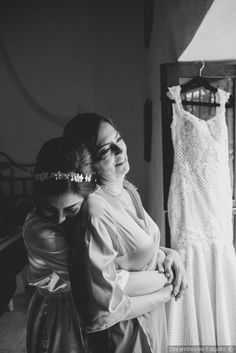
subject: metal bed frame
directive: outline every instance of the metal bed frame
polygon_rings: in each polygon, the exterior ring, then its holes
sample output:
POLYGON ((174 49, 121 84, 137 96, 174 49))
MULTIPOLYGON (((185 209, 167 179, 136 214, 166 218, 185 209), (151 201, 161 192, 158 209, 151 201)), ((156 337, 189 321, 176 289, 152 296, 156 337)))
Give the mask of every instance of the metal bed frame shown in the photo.
POLYGON ((34 163, 25 164, 16 162, 5 153, 0 151, 0 251, 4 249, 15 241, 21 237, 21 232, 24 219, 23 219, 33 202, 32 197, 33 191, 32 186, 34 163), (25 209, 25 215, 23 214, 25 209), (18 218, 17 223, 16 218, 18 218))

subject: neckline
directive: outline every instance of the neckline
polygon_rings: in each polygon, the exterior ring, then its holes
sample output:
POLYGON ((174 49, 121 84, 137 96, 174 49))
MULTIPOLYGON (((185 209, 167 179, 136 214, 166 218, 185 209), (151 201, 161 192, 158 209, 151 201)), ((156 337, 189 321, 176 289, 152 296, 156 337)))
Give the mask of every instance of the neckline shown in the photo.
POLYGON ((219 116, 220 115, 218 111, 214 116, 213 115, 210 119, 206 120, 202 119, 188 111, 184 109, 183 110, 184 114, 188 115, 193 118, 194 118, 194 120, 200 121, 202 123, 206 123, 206 124, 213 120, 214 120, 219 117, 219 116))
MULTIPOLYGON (((113 197, 121 197, 122 195, 122 191, 120 192, 115 192, 108 187, 104 185, 99 185, 100 190, 101 189, 107 194, 113 197)), ((124 186, 123 187, 124 189, 124 186)))
POLYGON ((135 210, 135 214, 126 206, 128 205, 124 205, 124 200, 122 200, 122 194, 116 195, 114 195, 110 192, 103 187, 105 186, 100 185, 98 186, 98 190, 100 190, 104 192, 107 196, 112 198, 113 199, 119 200, 125 208, 128 213, 133 217, 134 216, 139 220, 143 221, 143 226, 146 227, 146 223, 145 218, 140 205, 135 196, 133 193, 133 191, 124 181, 123 188, 126 190, 130 197, 133 203, 133 206, 135 210))
MULTIPOLYGON (((214 120, 219 117, 220 113, 221 103, 219 102, 218 101, 219 105, 220 106, 216 106, 216 114, 209 119, 208 120, 204 120, 195 115, 188 111, 184 109, 182 102, 181 95, 181 85, 179 85, 177 86, 179 90, 178 95, 179 95, 179 99, 181 106, 183 112, 196 120, 207 124, 208 123, 213 120, 214 120)), ((218 99, 220 100, 219 88, 217 88, 217 90, 216 94, 218 95, 218 99)), ((176 102, 175 103, 176 105, 176 102)))

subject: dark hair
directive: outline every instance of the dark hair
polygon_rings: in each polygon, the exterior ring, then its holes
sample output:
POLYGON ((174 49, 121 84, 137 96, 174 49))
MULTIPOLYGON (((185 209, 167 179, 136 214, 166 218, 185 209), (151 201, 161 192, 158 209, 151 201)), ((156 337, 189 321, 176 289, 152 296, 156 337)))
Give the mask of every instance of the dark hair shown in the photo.
MULTIPOLYGON (((77 145, 77 149, 73 151, 66 150, 63 139, 61 138, 55 138, 48 141, 43 145, 37 157, 35 172, 35 174, 40 174, 46 172, 57 172, 59 171, 63 173, 69 172, 73 172, 86 175, 92 175, 91 160, 91 155, 88 150, 83 144, 77 145)), ((34 189, 36 201, 45 196, 59 195, 69 191, 76 193, 82 196, 87 196, 95 189, 95 181, 93 177, 91 182, 77 182, 69 180, 56 180, 53 178, 41 181, 35 178, 34 183, 34 189)))
POLYGON ((69 151, 78 150, 78 147, 84 144, 91 154, 94 162, 96 149, 96 143, 99 127, 101 123, 105 122, 110 124, 116 129, 114 123, 108 118, 101 115, 98 115, 94 113, 82 113, 84 114, 79 114, 70 120, 66 125, 64 129, 63 137, 66 145, 69 151))

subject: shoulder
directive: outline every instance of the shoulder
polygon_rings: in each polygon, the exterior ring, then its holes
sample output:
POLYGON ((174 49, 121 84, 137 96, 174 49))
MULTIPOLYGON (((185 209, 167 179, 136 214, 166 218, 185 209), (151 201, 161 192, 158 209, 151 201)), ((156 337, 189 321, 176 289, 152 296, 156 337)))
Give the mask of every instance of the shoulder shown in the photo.
POLYGON ((30 246, 44 248, 48 250, 59 250, 64 248, 66 243, 63 233, 61 229, 58 225, 43 218, 38 215, 36 211, 32 211, 27 217, 24 225, 23 232, 23 237, 27 245, 30 246))
POLYGON ((93 193, 88 196, 85 200, 83 205, 83 209, 88 217, 97 217, 101 218, 107 211, 109 207, 109 203, 105 197, 104 196, 104 192, 99 188, 93 193))

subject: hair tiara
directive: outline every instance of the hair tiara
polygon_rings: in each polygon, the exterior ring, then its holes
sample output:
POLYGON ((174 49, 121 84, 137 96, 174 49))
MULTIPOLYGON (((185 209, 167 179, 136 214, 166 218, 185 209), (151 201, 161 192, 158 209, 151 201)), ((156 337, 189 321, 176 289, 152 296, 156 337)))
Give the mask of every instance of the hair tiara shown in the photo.
POLYGON ((76 173, 74 172, 63 172, 59 171, 57 172, 47 172, 37 173, 34 175, 34 179, 37 181, 43 181, 52 179, 57 180, 66 180, 76 182, 91 182, 92 178, 92 175, 76 173))

